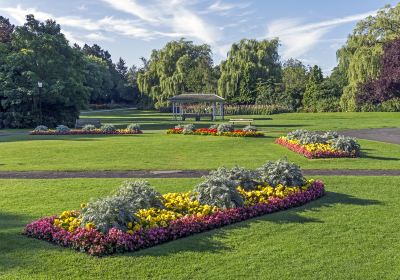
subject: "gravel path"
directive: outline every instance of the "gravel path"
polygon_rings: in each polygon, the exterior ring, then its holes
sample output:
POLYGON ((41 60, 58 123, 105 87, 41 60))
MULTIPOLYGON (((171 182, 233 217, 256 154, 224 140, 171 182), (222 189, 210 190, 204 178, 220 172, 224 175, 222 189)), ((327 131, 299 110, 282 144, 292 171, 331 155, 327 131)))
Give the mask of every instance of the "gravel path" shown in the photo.
MULTIPOLYGON (((397 144, 400 144, 400 128, 378 128, 374 129, 351 130, 349 130, 341 131, 340 134, 342 134, 346 136, 349 136, 358 138, 378 141, 397 144)), ((399 124, 400 122, 400 113, 399 115, 399 124)))
MULTIPOLYGON (((208 170, 148 170, 134 170, 130 171, 51 171, 0 171, 0 179, 50 179, 73 178, 198 178, 208 174, 208 170)), ((309 176, 325 175, 332 176, 400 176, 400 170, 356 169, 333 169, 329 170, 315 169, 305 169, 303 171, 304 175, 309 176)))

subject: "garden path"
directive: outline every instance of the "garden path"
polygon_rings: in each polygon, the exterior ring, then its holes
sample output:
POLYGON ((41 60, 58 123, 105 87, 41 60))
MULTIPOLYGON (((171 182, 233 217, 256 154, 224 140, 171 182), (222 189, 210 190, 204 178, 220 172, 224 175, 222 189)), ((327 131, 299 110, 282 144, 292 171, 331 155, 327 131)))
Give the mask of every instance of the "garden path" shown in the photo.
MULTIPOLYGON (((342 134, 346 136, 349 136, 358 138, 378 141, 392 143, 396 144, 400 144, 400 128, 376 128, 374 129, 349 130, 341 131, 340 134, 342 134)), ((400 119, 399 122, 400 124, 400 119)))

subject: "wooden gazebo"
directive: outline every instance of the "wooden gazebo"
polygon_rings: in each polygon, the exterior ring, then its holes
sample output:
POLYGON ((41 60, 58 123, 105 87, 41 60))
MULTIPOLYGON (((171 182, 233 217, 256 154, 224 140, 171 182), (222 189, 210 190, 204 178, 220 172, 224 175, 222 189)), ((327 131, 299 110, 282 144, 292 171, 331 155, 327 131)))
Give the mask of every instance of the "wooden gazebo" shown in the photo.
POLYGON ((168 99, 172 103, 173 115, 174 119, 177 119, 179 116, 183 121, 187 118, 193 118, 198 121, 203 117, 210 117, 211 120, 215 120, 218 115, 223 121, 224 117, 224 107, 225 99, 215 94, 192 93, 188 93, 184 94, 177 95, 168 99), (210 106, 211 112, 207 112, 207 110, 194 112, 185 112, 186 106, 195 104, 204 104, 210 106), (217 103, 219 106, 219 111, 217 108, 217 103))

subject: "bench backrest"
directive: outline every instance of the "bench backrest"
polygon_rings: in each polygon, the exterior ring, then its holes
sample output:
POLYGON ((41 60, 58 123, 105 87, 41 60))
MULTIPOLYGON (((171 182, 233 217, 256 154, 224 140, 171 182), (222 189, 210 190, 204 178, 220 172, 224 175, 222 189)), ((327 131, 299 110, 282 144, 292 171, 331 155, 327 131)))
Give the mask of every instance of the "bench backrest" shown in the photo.
POLYGON ((100 128, 101 126, 101 121, 98 119, 88 119, 84 118, 86 119, 77 119, 75 124, 75 128, 81 128, 86 125, 89 124, 93 125, 97 128, 100 128))

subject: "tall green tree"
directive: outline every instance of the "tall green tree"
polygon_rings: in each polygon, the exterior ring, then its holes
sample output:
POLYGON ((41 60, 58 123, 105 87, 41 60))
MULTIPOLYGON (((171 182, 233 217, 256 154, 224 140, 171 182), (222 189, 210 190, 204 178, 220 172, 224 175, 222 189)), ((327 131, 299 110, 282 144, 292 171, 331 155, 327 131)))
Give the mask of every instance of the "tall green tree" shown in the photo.
POLYGON ((0 43, 4 43, 6 44, 11 42, 11 36, 14 30, 15 26, 10 23, 8 19, 1 16, 0 17, 0 43))
POLYGON ((228 54, 227 60, 222 62, 220 66, 221 75, 218 81, 218 93, 230 102, 245 104, 252 104, 256 101, 257 95, 256 87, 258 83, 262 83, 270 81, 279 82, 281 79, 281 66, 279 61, 278 48, 278 40, 264 40, 260 41, 243 39, 237 44, 233 44, 228 54))
POLYGON ((366 81, 377 78, 380 72, 380 62, 383 51, 383 44, 400 36, 400 3, 394 7, 387 6, 377 12, 376 16, 370 16, 364 20, 360 21, 356 26, 352 33, 348 38, 346 43, 337 53, 339 64, 339 68, 346 74, 347 84, 344 89, 340 102, 341 106, 344 111, 354 111, 359 109, 356 102, 357 96, 360 86, 366 81))
POLYGON ((65 37, 61 32, 60 27, 55 21, 49 20, 42 22, 37 21, 33 15, 27 15, 25 24, 16 28, 11 37, 10 49, 2 57, 3 62, 0 67, 0 85, 1 127, 31 127, 40 123, 52 126, 59 124, 72 124, 79 114, 80 109, 86 105, 89 93, 84 85, 85 75, 85 64, 81 53, 69 45, 65 37), (39 92, 38 82, 42 82, 43 88, 39 92))
POLYGON ((210 47, 206 44, 202 45, 194 45, 193 42, 182 39, 181 40, 168 42, 165 47, 159 50, 153 50, 149 60, 143 60, 144 66, 138 73, 137 78, 138 86, 141 92, 151 97, 154 101, 156 108, 167 106, 169 97, 186 92, 216 92, 214 77, 213 64, 210 47))
POLYGON ((305 91, 303 99, 303 109, 306 111, 310 111, 314 112, 317 111, 317 102, 318 104, 321 89, 320 86, 323 81, 323 76, 322 71, 320 67, 316 65, 314 65, 310 70, 308 76, 308 80, 305 91))
POLYGON ((282 98, 283 102, 291 107, 296 111, 301 105, 304 94, 308 80, 308 72, 307 68, 301 61, 294 59, 289 59, 283 64, 282 71, 282 82, 284 89, 283 96, 282 98))

